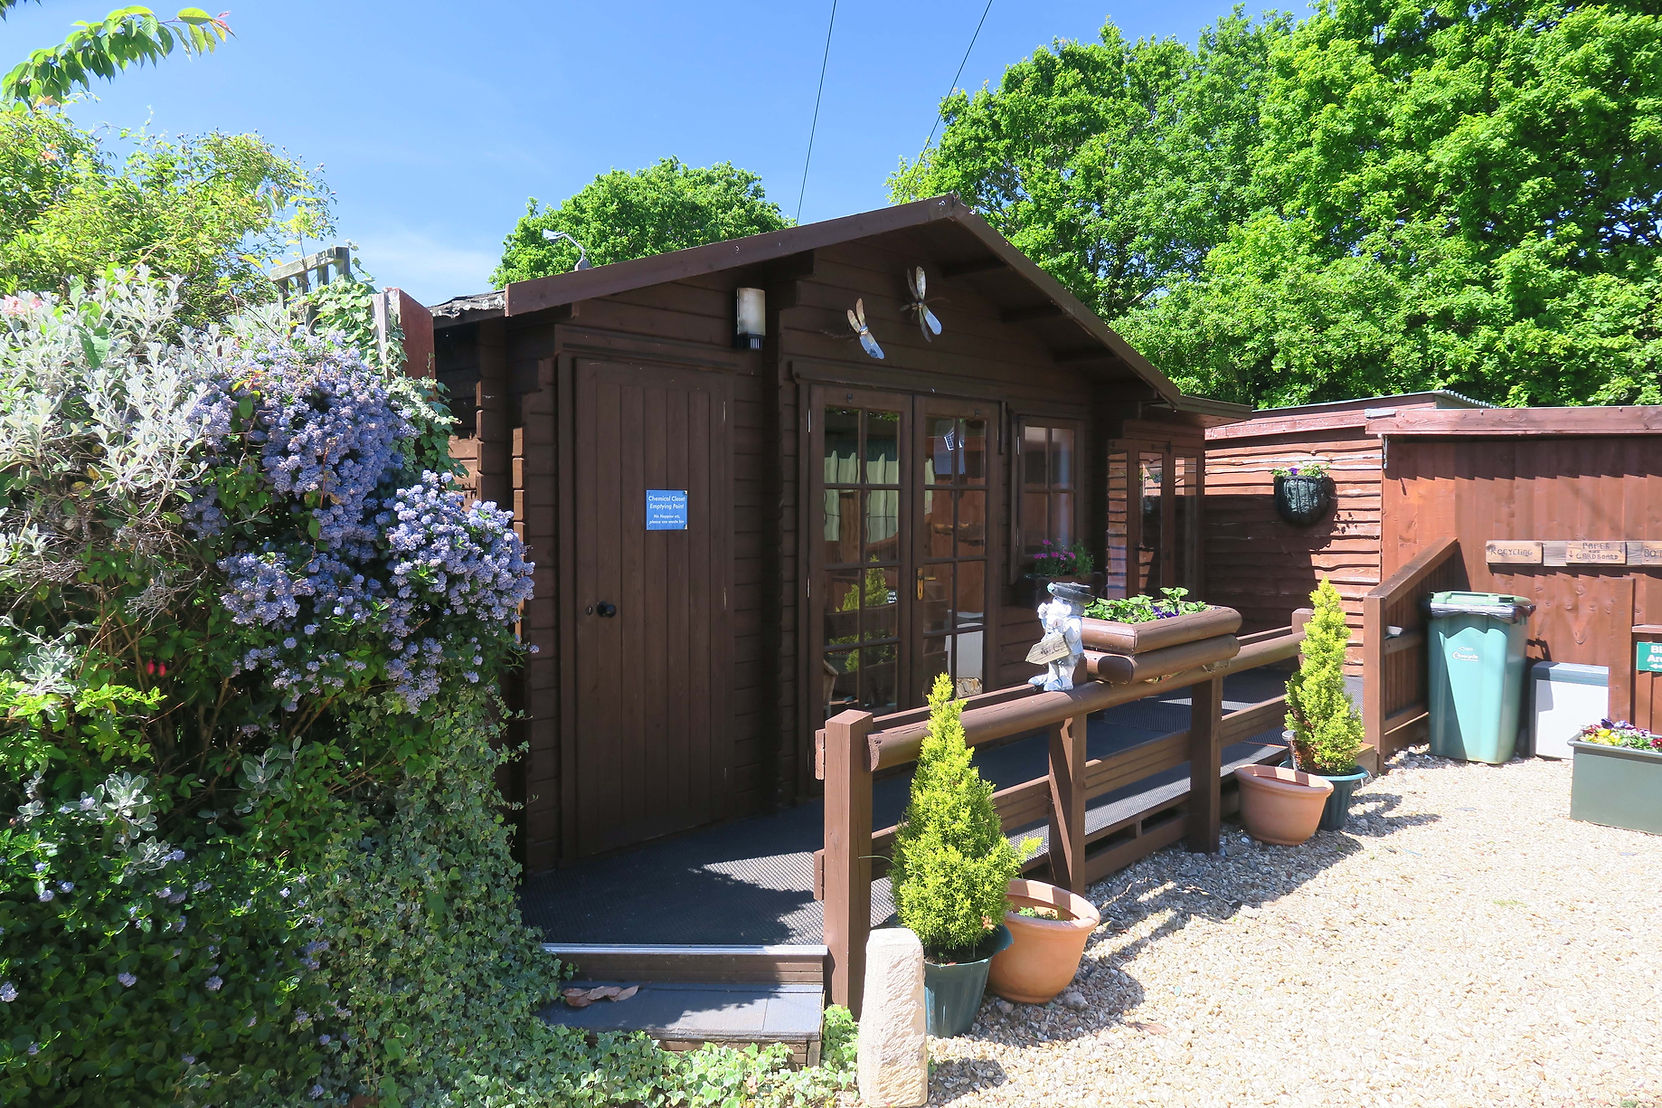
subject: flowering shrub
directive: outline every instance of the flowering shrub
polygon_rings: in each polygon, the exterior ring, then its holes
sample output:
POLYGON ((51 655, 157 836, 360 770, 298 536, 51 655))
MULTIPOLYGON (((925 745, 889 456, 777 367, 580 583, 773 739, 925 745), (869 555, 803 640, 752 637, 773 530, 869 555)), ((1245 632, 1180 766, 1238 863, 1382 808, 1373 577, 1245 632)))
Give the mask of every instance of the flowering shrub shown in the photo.
POLYGON ((488 682, 517 652, 511 621, 530 588, 530 570, 507 514, 450 489, 443 418, 424 386, 370 367, 336 341, 277 329, 180 331, 176 285, 137 275, 51 297, 0 301, 0 623, 0 811, 16 811, 0 838, 0 1103, 98 1103, 337 1103, 366 1092, 391 1105, 460 1084, 478 1063, 459 1044, 495 1042, 557 979, 557 968, 537 951, 513 907, 514 871, 491 785, 501 713, 488 682))
POLYGON ((668 1055, 646 1039, 549 1028, 533 1015, 554 993, 562 971, 522 924, 514 898, 518 877, 493 780, 504 711, 492 680, 518 651, 511 626, 532 570, 504 512, 451 489, 445 417, 426 385, 366 364, 335 337, 305 335, 269 313, 224 331, 180 332, 176 285, 136 276, 53 298, 0 298, 0 908, 0 1105, 343 1105, 363 1097, 388 1108, 404 1105, 823 1104, 850 1083, 847 1019, 828 1031, 829 1068, 790 1072, 779 1050, 668 1055))
POLYGON ((1662 735, 1656 734, 1627 722, 1603 719, 1596 723, 1585 726, 1576 737, 1581 742, 1662 753, 1662 735))
POLYGON ((1095 569, 1094 557, 1082 543, 1076 542, 1069 546, 1054 544, 1048 538, 1041 541, 1039 552, 1034 555, 1033 574, 1046 578, 1089 576, 1095 569))

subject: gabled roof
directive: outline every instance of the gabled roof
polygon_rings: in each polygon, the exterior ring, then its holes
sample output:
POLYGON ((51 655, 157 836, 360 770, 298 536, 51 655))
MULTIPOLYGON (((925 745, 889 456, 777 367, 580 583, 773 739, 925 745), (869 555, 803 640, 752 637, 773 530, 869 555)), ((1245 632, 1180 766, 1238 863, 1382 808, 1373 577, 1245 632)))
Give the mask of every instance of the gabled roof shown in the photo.
POLYGON ((902 231, 923 236, 948 278, 970 282, 976 291, 999 306, 1001 319, 1030 327, 1051 349, 1058 361, 1110 377, 1128 376, 1142 380, 1161 403, 1207 422, 1225 422, 1246 417, 1250 407, 1187 395, 1053 277, 1008 242, 969 206, 951 194, 891 207, 682 250, 509 285, 502 293, 458 298, 433 307, 436 328, 442 328, 493 316, 517 317, 638 288, 772 262, 825 247, 902 231))

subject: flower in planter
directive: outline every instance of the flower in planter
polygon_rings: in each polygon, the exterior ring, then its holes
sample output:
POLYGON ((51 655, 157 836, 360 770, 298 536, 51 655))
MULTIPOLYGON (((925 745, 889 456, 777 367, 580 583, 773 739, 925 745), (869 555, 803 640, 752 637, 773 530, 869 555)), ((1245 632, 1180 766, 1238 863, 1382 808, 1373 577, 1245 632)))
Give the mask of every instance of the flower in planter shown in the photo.
POLYGON ((1328 475, 1330 463, 1323 459, 1313 457, 1307 461, 1288 466, 1272 468, 1272 477, 1322 477, 1328 475))
POLYGON ((1206 603, 1187 599, 1188 591, 1185 587, 1161 589, 1162 599, 1157 600, 1145 594, 1126 598, 1093 599, 1085 611, 1085 617, 1123 623, 1141 623, 1204 611, 1210 606, 1206 603))
POLYGON ((1593 744, 1657 752, 1662 753, 1662 736, 1636 726, 1626 721, 1614 721, 1602 718, 1599 722, 1585 726, 1576 738, 1580 741, 1593 744))

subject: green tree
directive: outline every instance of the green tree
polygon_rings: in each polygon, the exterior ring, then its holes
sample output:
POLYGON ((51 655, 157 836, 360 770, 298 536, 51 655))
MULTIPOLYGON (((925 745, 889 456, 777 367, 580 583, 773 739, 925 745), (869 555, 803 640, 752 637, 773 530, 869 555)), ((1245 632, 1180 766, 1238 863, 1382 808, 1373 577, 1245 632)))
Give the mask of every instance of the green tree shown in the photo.
POLYGON ((1257 23, 1236 12, 1203 31, 1193 49, 1171 38, 1127 41, 1110 20, 1095 43, 1059 42, 1006 69, 997 90, 951 94, 940 108, 946 125, 939 145, 889 178, 890 198, 898 202, 954 191, 976 206, 1003 234, 1104 316, 1114 319, 1194 273, 1230 224, 1248 212, 1252 153, 1259 141, 1258 113, 1271 48, 1288 35, 1289 19, 1272 13, 1257 23))
MULTIPOLYGON (((0 82, 0 99, 34 103, 63 100, 76 88, 89 89, 94 76, 107 79, 131 65, 153 64, 176 50, 189 54, 208 54, 232 34, 226 21, 199 8, 182 8, 172 20, 161 19, 149 7, 131 6, 112 11, 101 21, 76 21, 76 28, 62 43, 36 50, 12 68, 0 82)), ((22 0, 0 0, 1 19, 22 0)))
POLYGON ((1443 387, 1510 404, 1662 402, 1662 19, 1647 0, 1513 0, 1479 5, 1401 0, 1329 0, 1295 28, 1278 16, 1250 25, 1237 13, 1204 32, 1195 50, 1145 40, 1127 48, 1110 25, 1100 46, 1060 46, 1011 67, 997 92, 948 98, 942 144, 890 180, 896 198, 953 188, 981 207, 1004 233, 1081 296, 1188 390, 1265 406, 1443 387))
POLYGON ((1658 402, 1662 323, 1662 22, 1646 4, 1621 0, 1584 6, 1555 0, 1417 7, 1397 0, 1345 0, 1317 12, 1274 52, 1253 176, 1261 208, 1230 229, 1195 281, 1122 322, 1128 337, 1190 387, 1224 397, 1272 405, 1444 386, 1508 404, 1658 402))
POLYGON ((767 200, 758 176, 724 162, 705 168, 687 166, 671 156, 634 173, 616 170, 603 174, 556 208, 540 208, 534 197, 505 241, 503 258, 492 279, 497 286, 571 271, 579 259, 578 249, 565 241, 548 241, 542 231, 566 232, 582 245, 588 261, 597 266, 779 229, 788 223, 777 205, 767 200))
POLYGON ((214 134, 172 140, 144 134, 122 134, 136 144, 120 161, 105 151, 99 134, 78 128, 61 111, 0 107, 0 294, 23 290, 65 292, 73 280, 91 281, 112 266, 144 266, 181 277, 182 322, 196 326, 229 315, 242 305, 273 300, 275 292, 261 267, 294 242, 330 231, 330 195, 316 176, 255 135, 214 134))

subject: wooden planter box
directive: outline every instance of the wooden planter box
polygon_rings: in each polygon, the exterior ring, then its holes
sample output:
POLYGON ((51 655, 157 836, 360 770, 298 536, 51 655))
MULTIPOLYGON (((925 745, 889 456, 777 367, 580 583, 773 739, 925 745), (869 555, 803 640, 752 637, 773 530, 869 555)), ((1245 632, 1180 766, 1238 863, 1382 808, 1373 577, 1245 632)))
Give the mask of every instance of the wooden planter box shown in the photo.
POLYGON ((1086 648, 1086 669, 1091 677, 1114 685, 1155 679, 1172 673, 1227 660, 1240 651, 1235 633, 1241 625, 1241 615, 1234 609, 1214 606, 1203 611, 1140 623, 1127 623, 1089 618, 1082 620, 1082 639, 1086 648))
POLYGON ((1242 618, 1239 612, 1231 608, 1215 606, 1199 612, 1139 623, 1127 623, 1086 617, 1082 622, 1082 641, 1087 648, 1098 651, 1133 655, 1218 636, 1233 635, 1240 627, 1242 618))
POLYGON ((1662 753, 1571 741, 1573 764, 1571 818, 1604 825, 1662 834, 1662 753))

